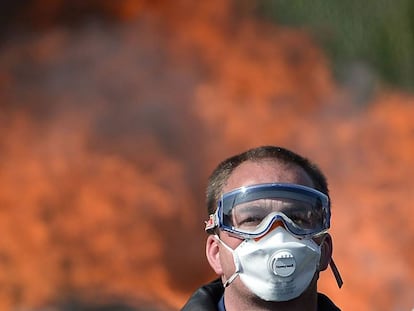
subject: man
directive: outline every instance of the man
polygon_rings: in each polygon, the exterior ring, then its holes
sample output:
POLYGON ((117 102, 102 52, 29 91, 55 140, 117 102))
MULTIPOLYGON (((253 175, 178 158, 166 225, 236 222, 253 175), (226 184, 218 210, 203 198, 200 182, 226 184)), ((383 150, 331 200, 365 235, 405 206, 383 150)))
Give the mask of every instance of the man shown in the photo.
POLYGON ((196 290, 181 311, 202 310, 234 311, 247 310, 302 310, 315 311, 340 310, 325 296, 317 292, 317 283, 319 272, 325 270, 330 264, 340 288, 342 281, 332 259, 332 239, 327 231, 330 225, 330 202, 326 178, 320 170, 307 159, 286 149, 272 146, 266 146, 252 149, 223 161, 213 172, 210 177, 207 192, 207 206, 210 217, 206 224, 206 230, 209 234, 206 244, 206 255, 210 266, 221 278, 196 290))

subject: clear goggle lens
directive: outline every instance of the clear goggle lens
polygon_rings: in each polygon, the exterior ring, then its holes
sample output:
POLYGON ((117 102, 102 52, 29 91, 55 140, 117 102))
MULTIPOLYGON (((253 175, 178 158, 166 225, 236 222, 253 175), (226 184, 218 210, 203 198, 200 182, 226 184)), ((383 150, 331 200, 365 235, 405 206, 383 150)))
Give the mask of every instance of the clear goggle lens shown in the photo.
POLYGON ((223 195, 218 203, 218 207, 215 215, 211 215, 211 221, 207 223, 206 230, 216 227, 245 238, 255 238, 264 235, 271 227, 275 221, 282 221, 286 229, 296 236, 305 237, 314 236, 323 232, 329 229, 330 213, 330 205, 328 196, 312 188, 294 184, 262 184, 253 186, 239 188, 223 195))

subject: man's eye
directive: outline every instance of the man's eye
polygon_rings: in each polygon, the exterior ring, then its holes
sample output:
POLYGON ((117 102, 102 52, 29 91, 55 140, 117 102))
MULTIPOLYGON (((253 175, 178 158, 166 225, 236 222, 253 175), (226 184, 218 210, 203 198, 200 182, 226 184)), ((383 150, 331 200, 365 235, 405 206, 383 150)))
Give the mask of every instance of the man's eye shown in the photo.
POLYGON ((263 217, 259 216, 250 216, 242 219, 238 222, 238 226, 241 227, 250 227, 259 225, 263 219, 263 217))
POLYGON ((293 214, 292 216, 291 214, 289 218, 296 224, 301 226, 305 226, 306 227, 311 225, 311 221, 310 218, 307 218, 302 215, 297 214, 293 214))

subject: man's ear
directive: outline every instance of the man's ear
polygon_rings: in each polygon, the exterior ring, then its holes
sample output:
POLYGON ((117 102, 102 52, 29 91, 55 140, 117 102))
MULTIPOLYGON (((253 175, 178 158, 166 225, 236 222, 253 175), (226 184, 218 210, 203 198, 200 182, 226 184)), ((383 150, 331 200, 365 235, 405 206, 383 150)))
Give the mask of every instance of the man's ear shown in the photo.
POLYGON ((329 233, 327 233, 323 236, 321 244, 321 256, 319 266, 320 271, 322 271, 326 270, 331 260, 333 250, 332 239, 332 238, 329 233))
POLYGON ((223 273, 221 264, 220 259, 220 253, 219 251, 220 247, 219 243, 220 243, 215 235, 210 234, 207 238, 206 245, 206 256, 208 261, 210 265, 217 275, 222 275, 223 273))

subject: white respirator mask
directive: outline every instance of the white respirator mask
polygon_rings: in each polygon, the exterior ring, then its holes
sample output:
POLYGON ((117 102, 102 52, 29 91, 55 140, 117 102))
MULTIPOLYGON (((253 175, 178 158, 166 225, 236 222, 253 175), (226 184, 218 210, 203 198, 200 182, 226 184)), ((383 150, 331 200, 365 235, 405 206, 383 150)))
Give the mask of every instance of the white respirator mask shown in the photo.
POLYGON ((278 226, 258 240, 252 239, 246 239, 237 247, 233 249, 228 246, 217 236, 216 237, 223 246, 232 253, 235 266, 235 272, 225 281, 224 286, 227 287, 239 276, 244 285, 253 293, 265 301, 286 301, 291 300, 301 295, 309 286, 315 274, 319 269, 319 263, 321 255, 321 250, 319 245, 311 239, 298 239, 281 226, 278 226))
MULTIPOLYGON (((318 190, 301 185, 284 183, 254 185, 238 188, 222 195, 218 202, 216 211, 209 216, 205 230, 212 234, 217 228, 232 235, 245 240, 233 250, 216 236, 217 240, 232 253, 236 271, 225 281, 224 286, 229 286, 238 275, 242 282, 255 294, 262 299, 268 301, 288 301, 301 295, 309 286, 315 274, 319 269, 319 263, 321 256, 321 247, 313 239, 326 233, 330 226, 330 201, 328 196, 318 190), (277 222, 282 222, 283 226, 274 227, 277 222)), ((336 266, 331 257, 330 264, 339 287, 344 283, 336 266)))

